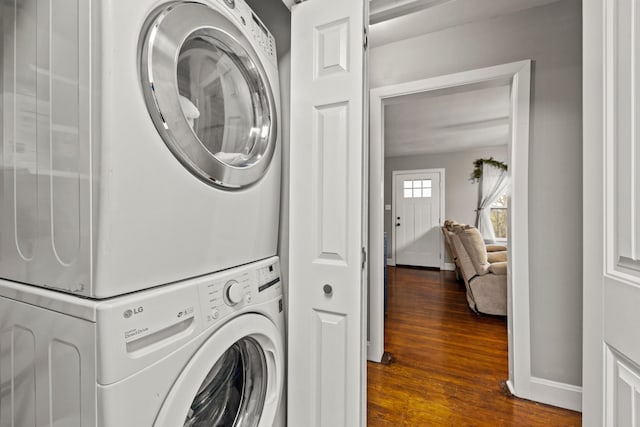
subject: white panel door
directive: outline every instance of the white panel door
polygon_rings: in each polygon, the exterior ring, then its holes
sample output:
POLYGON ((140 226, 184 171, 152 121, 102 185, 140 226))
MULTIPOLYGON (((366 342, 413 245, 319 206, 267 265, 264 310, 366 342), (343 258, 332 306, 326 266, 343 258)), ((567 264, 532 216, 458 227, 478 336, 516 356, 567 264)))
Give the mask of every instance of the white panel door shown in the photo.
POLYGON ((440 172, 420 172, 418 173, 394 173, 394 216, 396 265, 404 265, 430 267, 440 267, 441 260, 440 199, 440 172))
POLYGON ((640 293, 640 150, 638 129, 640 109, 640 10, 635 0, 595 0, 584 3, 584 221, 584 323, 583 420, 585 426, 640 426, 640 293))
POLYGON ((364 49, 365 7, 364 0, 307 0, 292 8, 291 88, 290 216, 288 367, 288 425, 311 427, 353 427, 365 425, 365 334, 363 314, 366 291, 363 285, 363 165, 364 147, 363 138, 365 102, 364 83, 364 49))

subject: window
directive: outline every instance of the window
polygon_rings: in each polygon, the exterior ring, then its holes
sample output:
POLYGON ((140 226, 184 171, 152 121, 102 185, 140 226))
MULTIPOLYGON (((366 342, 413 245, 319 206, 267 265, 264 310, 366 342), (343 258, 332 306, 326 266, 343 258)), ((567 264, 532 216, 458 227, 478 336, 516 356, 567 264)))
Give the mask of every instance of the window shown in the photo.
POLYGON ((428 198, 432 197, 432 179, 427 179, 425 180, 403 180, 403 190, 404 198, 428 198))
POLYGON ((490 207, 490 217, 494 230, 495 235, 497 240, 507 240, 507 229, 508 197, 507 193, 503 193, 490 207))

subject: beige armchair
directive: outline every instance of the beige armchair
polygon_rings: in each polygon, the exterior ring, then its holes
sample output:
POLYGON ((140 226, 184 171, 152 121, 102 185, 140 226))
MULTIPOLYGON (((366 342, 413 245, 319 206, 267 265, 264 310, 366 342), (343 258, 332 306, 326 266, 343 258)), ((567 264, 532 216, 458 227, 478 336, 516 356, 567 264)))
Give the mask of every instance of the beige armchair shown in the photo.
POLYGON ((447 220, 442 228, 444 236, 459 273, 465 284, 467 301, 471 309, 477 312, 495 315, 507 315, 507 253, 505 247, 494 245, 490 247, 486 246, 479 231, 473 226, 460 224, 453 221, 447 220))

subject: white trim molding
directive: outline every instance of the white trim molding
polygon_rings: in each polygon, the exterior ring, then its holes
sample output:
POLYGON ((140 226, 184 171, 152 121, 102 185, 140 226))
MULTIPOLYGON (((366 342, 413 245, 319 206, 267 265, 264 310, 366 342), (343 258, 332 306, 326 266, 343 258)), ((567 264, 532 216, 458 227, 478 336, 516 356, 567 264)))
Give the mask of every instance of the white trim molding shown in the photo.
POLYGON ((370 277, 371 313, 370 336, 371 342, 369 359, 379 361, 383 353, 384 334, 383 293, 384 270, 383 261, 384 198, 384 106, 386 101, 400 96, 493 80, 509 80, 511 84, 511 137, 508 147, 508 161, 511 178, 511 189, 509 223, 508 304, 509 383, 515 396, 533 400, 539 396, 532 396, 532 390, 537 390, 538 384, 533 385, 531 374, 529 276, 528 185, 530 98, 531 60, 517 62, 403 83, 372 89, 370 95, 370 195, 369 199, 370 229, 370 277))
POLYGON ((582 387, 531 376, 531 391, 530 400, 539 402, 580 412, 582 409, 582 387))
MULTIPOLYGON (((576 411, 582 411, 582 387, 531 376, 531 394, 528 399, 534 401, 576 411)), ((515 395, 513 384, 508 380, 506 384, 510 393, 515 395)))

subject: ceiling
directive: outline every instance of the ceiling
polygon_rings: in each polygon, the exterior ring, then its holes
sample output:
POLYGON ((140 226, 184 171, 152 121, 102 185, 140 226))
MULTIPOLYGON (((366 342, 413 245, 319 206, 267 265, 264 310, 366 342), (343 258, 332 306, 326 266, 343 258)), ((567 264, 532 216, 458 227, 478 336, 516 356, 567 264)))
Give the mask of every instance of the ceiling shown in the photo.
POLYGON ((369 37, 370 45, 374 47, 390 43, 455 26, 461 25, 475 21, 484 20, 513 13, 522 10, 553 3, 560 0, 370 0, 370 12, 372 20, 369 37))
POLYGON ((384 125, 385 157, 390 157, 460 151, 477 148, 504 145, 508 143, 510 132, 509 124, 510 116, 510 89, 509 80, 486 82, 398 97, 385 101, 384 112, 384 125))
POLYGON ((369 19, 370 24, 374 24, 408 14, 436 6, 454 0, 370 0, 369 5, 369 19))

